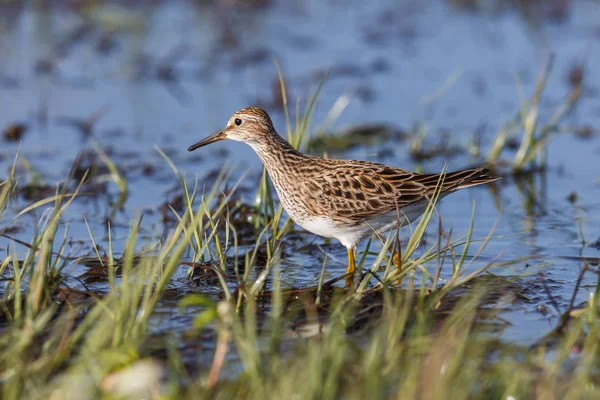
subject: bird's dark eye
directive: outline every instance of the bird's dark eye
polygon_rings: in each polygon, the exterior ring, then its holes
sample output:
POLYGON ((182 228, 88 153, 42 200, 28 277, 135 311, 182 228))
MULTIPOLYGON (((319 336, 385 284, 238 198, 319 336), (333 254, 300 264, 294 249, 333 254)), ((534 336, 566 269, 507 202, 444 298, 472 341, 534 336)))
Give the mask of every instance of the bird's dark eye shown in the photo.
POLYGON ((242 123, 243 122, 240 118, 236 118, 234 121, 234 123, 238 126, 240 126, 242 123))

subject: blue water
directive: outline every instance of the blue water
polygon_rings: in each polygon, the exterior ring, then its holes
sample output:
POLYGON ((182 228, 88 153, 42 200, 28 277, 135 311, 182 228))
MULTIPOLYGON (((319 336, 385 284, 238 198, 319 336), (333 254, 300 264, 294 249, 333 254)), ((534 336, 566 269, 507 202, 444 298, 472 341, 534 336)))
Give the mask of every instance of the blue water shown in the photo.
MULTIPOLYGON (((235 109, 256 104, 264 105, 283 135, 286 125, 273 87, 278 75, 272 58, 278 61, 288 85, 292 118, 297 101, 303 111, 327 68, 332 70, 319 96, 310 131, 314 134, 324 128, 329 135, 366 123, 384 123, 407 131, 417 124, 426 124, 426 145, 436 145, 444 134, 452 146, 467 147, 477 130, 482 133, 482 150, 485 155, 497 131, 516 114, 520 103, 519 86, 528 97, 534 89, 536 74, 552 52, 556 61, 540 107, 541 120, 547 120, 569 91, 568 73, 577 62, 587 65, 583 95, 563 126, 597 128, 600 124, 600 52, 599 2, 591 1, 574 2, 563 18, 551 19, 543 8, 528 17, 518 9, 491 6, 486 11, 455 8, 447 2, 393 1, 360 2, 310 1, 291 3, 280 1, 262 9, 220 6, 197 6, 181 1, 146 6, 103 5, 84 18, 67 8, 57 7, 44 12, 31 8, 3 8, 0 18, 0 78, 0 128, 19 121, 29 126, 20 146, 18 176, 27 181, 26 161, 52 186, 65 178, 76 155, 83 150, 93 151, 93 140, 106 150, 128 177, 130 196, 122 209, 113 214, 113 239, 116 251, 123 249, 131 221, 143 213, 142 233, 148 241, 163 229, 158 209, 179 191, 177 180, 154 146, 162 148, 189 180, 207 181, 207 176, 228 162, 240 173, 249 171, 244 187, 255 188, 262 167, 250 148, 240 143, 222 142, 189 154, 187 146, 222 127, 235 109), (89 136, 62 122, 64 117, 84 119, 103 109, 89 136), (61 53, 66 36, 84 22, 91 28, 83 38, 61 53), (96 50, 111 24, 117 27, 107 54, 96 50), (171 65, 179 79, 170 83, 156 77, 163 65, 171 65), (36 73, 38 60, 51 60, 56 67, 49 73, 36 73), (346 104, 338 118, 327 118, 332 107, 346 104), (157 172, 148 175, 143 172, 150 167, 157 172)), ((500 209, 489 190, 481 187, 455 193, 438 206, 446 230, 452 229, 456 238, 467 233, 473 200, 476 204, 475 238, 485 237, 498 219, 493 239, 472 267, 480 267, 495 259, 499 262, 520 260, 490 272, 534 283, 542 271, 560 305, 566 308, 582 263, 561 256, 600 257, 600 248, 589 244, 600 239, 600 141, 561 134, 548 146, 548 172, 531 176, 532 183, 521 188, 508 176, 499 183, 500 209), (528 195, 535 198, 533 209, 526 207, 528 195), (578 195, 575 204, 567 199, 573 191, 578 195)), ((329 252, 326 279, 342 274, 345 268, 345 248, 307 234, 300 237, 310 252, 297 251, 282 261, 284 282, 303 287, 317 283, 325 256, 317 245, 329 252)), ((421 162, 408 155, 409 141, 390 141, 330 156, 371 160, 406 168, 438 173, 446 162, 450 171, 483 163, 465 153, 450 158, 442 156, 421 162)), ((117 200, 117 186, 108 182, 108 195, 75 202, 64 217, 69 223, 69 237, 84 242, 84 252, 91 253, 91 242, 82 216, 89 220, 92 233, 101 246, 106 244, 105 218, 112 213, 108 200, 117 200)), ((553 319, 536 311, 537 305, 549 305, 547 297, 540 292, 528 294, 533 300, 511 303, 502 317, 513 323, 503 331, 503 338, 527 344, 551 329, 553 319)), ((3 142, 0 148, 0 177, 5 177, 20 144, 3 142)), ((31 239, 32 219, 21 217, 16 237, 26 241, 31 239)), ((586 300, 595 287, 594 274, 586 274, 577 302, 586 300)), ((0 226, 29 203, 20 197, 0 226)), ((183 272, 174 279, 173 287, 187 288, 183 272)), ((0 249, 6 249, 11 241, 0 237, 0 249)), ((252 201, 252 190, 242 191, 247 201, 252 201)), ((432 229, 429 238, 433 242, 436 229, 432 229)), ((291 250, 302 246, 290 243, 291 250)))

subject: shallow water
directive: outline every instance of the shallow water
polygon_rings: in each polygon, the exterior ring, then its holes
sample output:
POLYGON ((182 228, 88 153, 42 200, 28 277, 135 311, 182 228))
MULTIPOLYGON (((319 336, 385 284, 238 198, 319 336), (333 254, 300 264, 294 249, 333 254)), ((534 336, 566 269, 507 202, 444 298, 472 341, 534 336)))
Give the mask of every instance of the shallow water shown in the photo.
MULTIPOLYGON (((261 7, 196 6, 184 1, 126 7, 123 2, 101 6, 83 17, 60 5, 43 12, 34 8, 4 7, 0 19, 0 82, 0 128, 20 122, 28 126, 21 143, 3 140, 0 149, 0 178, 5 176, 20 146, 18 174, 23 182, 33 177, 26 160, 50 187, 65 178, 78 152, 94 153, 92 143, 97 141, 127 176, 130 196, 120 211, 111 209, 119 192, 112 182, 96 195, 75 201, 67 212, 68 236, 74 240, 73 252, 91 255, 92 246, 83 216, 87 218, 93 236, 103 249, 107 244, 106 219, 110 217, 115 252, 122 252, 131 221, 144 214, 141 232, 148 241, 169 228, 161 219, 161 206, 179 193, 178 181, 154 147, 163 149, 191 183, 196 176, 209 186, 225 163, 234 164, 237 176, 249 169, 240 193, 251 203, 261 170, 259 161, 247 145, 225 141, 189 154, 186 149, 192 143, 223 126, 230 114, 240 107, 257 104, 267 109, 283 135, 285 124, 278 93, 275 57, 285 75, 292 111, 297 98, 302 110, 328 68, 332 68, 319 96, 311 131, 334 135, 362 124, 379 123, 406 132, 419 123, 427 127, 426 147, 447 141, 447 146, 466 148, 478 132, 484 155, 498 130, 519 111, 519 80, 527 97, 533 92, 537 72, 552 51, 556 59, 539 112, 546 121, 570 90, 569 75, 578 62, 586 65, 583 96, 564 123, 565 127, 600 127, 600 73, 598 1, 579 1, 564 11, 540 8, 529 13, 519 8, 492 6, 485 10, 454 6, 452 2, 380 1, 350 5, 333 1, 277 2, 261 7), (327 116, 332 107, 348 104, 333 122, 327 116), (97 121, 81 128, 73 125, 97 114, 97 121), (108 33, 112 23, 117 33, 108 33)), ((498 184, 499 209, 490 190, 480 187, 455 193, 438 206, 445 228, 458 238, 468 231, 473 201, 476 205, 474 238, 484 238, 497 220, 494 238, 472 267, 478 268, 492 261, 522 260, 490 271, 506 277, 519 277, 529 300, 513 301, 500 316, 510 322, 501 337, 523 344, 533 343, 553 327, 557 319, 537 275, 541 271, 560 307, 566 308, 583 262, 571 257, 600 257, 600 168, 600 141, 563 134, 549 144, 547 172, 528 175, 518 182, 508 175, 498 184), (548 306, 549 313, 538 312, 538 306, 548 306)), ((282 267, 284 284, 301 288, 317 284, 327 251, 326 280, 344 273, 346 252, 340 245, 300 232, 287 239, 282 267)), ((438 173, 447 161, 450 171, 483 163, 466 151, 419 161, 409 155, 409 140, 393 139, 340 152, 329 152, 329 156, 370 160, 412 169, 438 173)), ((154 322, 157 331, 185 330, 190 318, 176 312, 174 302, 165 301, 154 322)), ((219 292, 217 288, 195 286, 187 280, 183 266, 170 286, 182 295, 191 291, 219 292)), ((32 219, 21 217, 12 236, 30 242, 32 219)), ((589 272, 585 276, 575 304, 587 299, 598 278, 589 272)), ((32 200, 18 198, 6 221, 32 200)), ((7 238, 0 238, 1 250, 13 245, 7 238)), ((428 238, 433 243, 437 227, 431 228, 428 238)), ((94 283, 94 289, 102 291, 102 283, 94 283)))

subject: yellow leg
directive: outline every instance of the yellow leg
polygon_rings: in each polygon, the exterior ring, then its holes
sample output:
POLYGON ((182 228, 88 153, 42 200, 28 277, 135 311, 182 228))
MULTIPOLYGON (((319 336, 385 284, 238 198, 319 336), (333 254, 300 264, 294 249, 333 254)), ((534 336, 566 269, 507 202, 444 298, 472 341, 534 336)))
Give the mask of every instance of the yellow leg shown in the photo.
POLYGON ((400 273, 402 270, 402 259, 400 251, 395 251, 397 252, 394 252, 392 260, 394 265, 395 266, 398 273, 400 273))
POLYGON ((346 274, 352 274, 352 277, 355 273, 356 268, 355 261, 355 253, 353 248, 348 248, 348 266, 346 272, 346 274))
POLYGON ((346 270, 346 286, 349 288, 353 287, 354 283, 354 278, 356 269, 354 248, 348 248, 348 266, 346 270))
MULTIPOLYGON (((399 275, 402 271, 402 254, 401 243, 398 237, 397 243, 397 247, 396 251, 393 251, 392 260, 393 263, 396 269, 396 271, 399 275)), ((402 279, 400 278, 396 280, 397 285, 402 283, 402 279)))

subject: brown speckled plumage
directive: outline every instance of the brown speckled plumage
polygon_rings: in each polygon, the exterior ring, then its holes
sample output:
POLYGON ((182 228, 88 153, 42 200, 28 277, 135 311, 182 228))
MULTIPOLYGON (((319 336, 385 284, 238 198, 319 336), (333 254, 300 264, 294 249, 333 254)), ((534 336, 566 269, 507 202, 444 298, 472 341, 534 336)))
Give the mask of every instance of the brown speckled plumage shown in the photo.
MULTIPOLYGON (((224 129, 190 147, 190 151, 209 143, 226 138, 245 142, 255 150, 268 172, 282 204, 292 219, 301 226, 314 233, 324 236, 338 238, 347 248, 354 248, 356 242, 374 231, 386 231, 396 226, 397 209, 404 213, 405 221, 409 222, 421 215, 434 193, 440 179, 439 174, 419 174, 398 168, 372 162, 353 160, 335 160, 301 154, 276 133, 271 120, 266 112, 258 108, 250 107, 238 111, 232 115, 224 129)), ((443 180, 440 198, 460 189, 494 181, 499 178, 490 177, 485 168, 476 168, 446 174, 443 180)))

